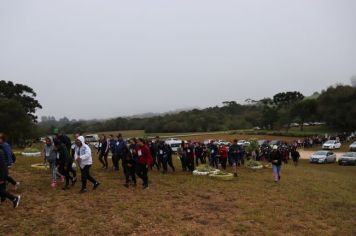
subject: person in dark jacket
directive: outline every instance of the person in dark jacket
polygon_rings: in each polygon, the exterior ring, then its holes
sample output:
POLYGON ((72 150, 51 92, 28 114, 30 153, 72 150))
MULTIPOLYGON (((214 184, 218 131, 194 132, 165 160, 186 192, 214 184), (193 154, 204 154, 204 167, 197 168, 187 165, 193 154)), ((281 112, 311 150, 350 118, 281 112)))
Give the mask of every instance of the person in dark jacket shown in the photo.
MULTIPOLYGON (((10 145, 6 142, 5 135, 2 133, 0 133, 0 145, 2 148, 5 155, 5 161, 8 168, 11 168, 14 163, 15 159, 14 158, 15 155, 14 155, 10 145)), ((14 180, 11 176, 7 175, 7 182, 13 185, 13 189, 16 190, 20 183, 14 180)))
POLYGON ((119 167, 119 161, 122 160, 122 166, 123 164, 123 160, 125 157, 127 149, 127 144, 125 140, 123 139, 122 134, 118 134, 115 149, 115 154, 117 157, 117 164, 119 167))
POLYGON ((170 168, 171 166, 172 171, 175 172, 175 168, 173 162, 173 151, 170 145, 165 143, 164 146, 165 152, 167 156, 167 163, 170 168))
POLYGON ((194 160, 195 160, 194 152, 194 148, 193 144, 189 142, 187 145, 186 149, 187 157, 187 166, 189 170, 189 171, 193 172, 195 169, 195 165, 193 164, 195 164, 194 160))
POLYGON ((115 171, 119 171, 118 157, 115 150, 116 148, 116 143, 117 141, 112 134, 111 136, 110 134, 109 139, 109 151, 111 151, 112 155, 112 162, 114 170, 115 171))
POLYGON ((136 146, 137 148, 137 143, 136 139, 131 139, 129 144, 126 147, 128 150, 125 155, 123 160, 122 161, 123 168, 126 181, 125 185, 124 186, 128 188, 129 188, 130 184, 135 187, 136 187, 137 180, 136 182, 135 164, 135 160, 139 157, 137 157, 136 146))
POLYGON ((236 138, 233 142, 233 143, 229 148, 228 157, 233 166, 234 170, 234 176, 237 177, 238 175, 238 173, 237 168, 240 162, 239 157, 240 159, 240 155, 241 149, 239 145, 236 143, 238 142, 236 138))
POLYGON ((8 175, 8 168, 7 164, 6 159, 7 158, 4 151, 2 147, 0 145, 0 195, 1 203, 5 202, 6 199, 8 199, 13 203, 13 207, 16 208, 18 207, 20 202, 21 196, 15 196, 10 193, 6 191, 6 187, 8 175))
POLYGON ((63 144, 64 144, 68 151, 68 153, 71 149, 72 144, 70 139, 67 135, 63 134, 57 129, 55 129, 54 132, 55 136, 53 140, 54 144, 55 142, 59 142, 63 144))
POLYGON ((203 156, 203 152, 204 152, 203 148, 199 142, 198 144, 196 144, 195 148, 194 152, 195 151, 196 162, 196 166, 200 165, 199 164, 199 160, 200 162, 200 164, 205 164, 203 156))
POLYGON ((281 178, 281 171, 282 161, 283 157, 280 151, 277 146, 274 146, 272 151, 270 154, 270 159, 272 163, 272 167, 274 176, 275 182, 279 182, 281 178))
POLYGON ((104 169, 108 169, 108 162, 109 146, 108 140, 107 140, 105 135, 102 135, 100 140, 97 154, 99 155, 99 161, 101 162, 103 170, 104 169))
POLYGON ((178 149, 177 153, 181 162, 182 170, 183 171, 187 171, 188 169, 188 162, 186 149, 186 145, 184 141, 181 144, 181 145, 178 149))
POLYGON ((70 172, 72 169, 74 159, 73 158, 69 153, 65 145, 57 141, 56 143, 55 141, 55 150, 57 151, 58 159, 58 169, 60 173, 64 176, 65 176, 65 185, 63 188, 63 190, 65 190, 69 189, 69 181, 73 182, 72 183, 72 187, 76 182, 76 178, 74 176, 74 178, 70 176, 70 172))
POLYGON ((300 154, 296 149, 294 146, 291 151, 291 156, 295 166, 296 168, 298 165, 298 163, 300 158, 300 154))
POLYGON ((213 140, 212 140, 209 146, 210 152, 210 166, 211 166, 217 169, 219 168, 219 151, 218 147, 214 142, 213 140))

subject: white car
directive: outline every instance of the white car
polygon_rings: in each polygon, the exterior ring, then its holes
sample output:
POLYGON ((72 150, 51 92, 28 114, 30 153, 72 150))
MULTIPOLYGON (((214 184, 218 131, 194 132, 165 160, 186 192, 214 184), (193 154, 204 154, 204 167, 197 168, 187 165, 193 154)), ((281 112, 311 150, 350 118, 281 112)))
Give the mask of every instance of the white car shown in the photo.
POLYGON ((311 164, 312 163, 335 163, 337 159, 336 156, 336 154, 330 151, 320 150, 322 151, 318 151, 311 156, 309 160, 311 164))
POLYGON ((356 142, 353 143, 349 146, 350 150, 356 150, 356 142))
POLYGON ((356 152, 348 152, 344 154, 339 158, 339 165, 356 165, 356 152))
POLYGON ((341 147, 341 143, 339 141, 333 140, 329 140, 322 145, 322 149, 332 150, 335 149, 340 149, 341 147))
POLYGON ((87 135, 83 138, 85 138, 85 142, 89 145, 94 147, 97 148, 99 147, 99 140, 100 140, 98 135, 96 134, 90 134, 88 135, 87 135))
POLYGON ((229 146, 232 144, 230 142, 223 140, 219 140, 215 143, 218 145, 222 145, 229 146))
POLYGON ((179 147, 180 147, 183 141, 175 138, 170 138, 166 140, 165 143, 169 145, 171 148, 173 152, 177 152, 179 147))
POLYGON ((245 147, 250 145, 250 142, 245 140, 239 140, 237 143, 237 145, 245 147))

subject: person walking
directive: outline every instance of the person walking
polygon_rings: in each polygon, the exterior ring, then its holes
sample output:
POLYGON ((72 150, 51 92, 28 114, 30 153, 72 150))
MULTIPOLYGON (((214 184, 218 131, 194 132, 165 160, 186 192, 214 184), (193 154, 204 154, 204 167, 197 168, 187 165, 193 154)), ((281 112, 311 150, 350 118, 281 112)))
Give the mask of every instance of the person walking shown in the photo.
MULTIPOLYGON (((14 159, 15 155, 14 155, 10 145, 6 141, 5 135, 2 133, 0 133, 0 146, 3 150, 5 157, 5 162, 7 166, 8 170, 9 169, 13 166, 15 160, 14 159)), ((7 175, 7 182, 13 185, 13 189, 16 190, 20 184, 20 183, 16 181, 8 174, 7 175)))
POLYGON ((240 161, 239 159, 240 153, 239 155, 240 149, 240 148, 237 143, 238 143, 237 139, 235 139, 229 149, 228 155, 229 159, 233 166, 234 170, 234 177, 237 177, 238 175, 238 171, 237 169, 240 161))
POLYGON ((292 147, 291 154, 292 159, 295 167, 297 167, 299 162, 300 156, 300 154, 295 147, 292 147))
POLYGON ((217 169, 219 168, 219 159, 218 154, 219 156, 219 151, 218 146, 214 143, 213 139, 210 143, 209 147, 210 151, 210 166, 211 166, 217 169))
POLYGON ((221 145, 219 148, 219 152, 220 162, 223 170, 226 170, 227 165, 228 153, 228 149, 225 145, 221 145))
POLYGON ((136 164, 135 162, 136 158, 138 158, 136 151, 137 143, 136 139, 131 139, 130 142, 130 144, 128 144, 128 150, 125 155, 123 161, 122 159, 122 164, 126 181, 124 186, 128 188, 129 188, 130 184, 134 187, 136 187, 137 182, 136 179, 136 175, 135 170, 136 172, 135 165, 136 164))
POLYGON ((100 140, 97 154, 99 155, 99 161, 100 161, 102 165, 102 169, 108 169, 108 161, 109 145, 108 140, 107 140, 105 135, 102 135, 100 140))
POLYGON ((6 188, 8 176, 8 169, 7 160, 6 162, 7 157, 2 146, 0 146, 0 195, 1 203, 2 203, 6 201, 6 199, 8 199, 13 203, 13 207, 16 208, 18 207, 21 199, 21 196, 15 196, 8 192, 7 192, 6 188))
POLYGON ((135 165, 136 171, 136 175, 143 180, 143 189, 145 190, 149 188, 148 175, 148 169, 152 163, 153 161, 150 151, 144 140, 141 138, 142 139, 138 139, 138 144, 136 148, 137 157, 136 158, 135 165))
POLYGON ((51 173, 51 187, 54 188, 57 186, 57 174, 58 176, 57 169, 57 153, 53 144, 51 138, 48 137, 45 139, 46 143, 44 147, 44 162, 49 164, 51 173))
MULTIPOLYGON (((63 190, 65 190, 69 189, 69 181, 73 182, 72 183, 72 186, 74 186, 76 182, 76 177, 74 177, 70 176, 70 171, 72 170, 73 162, 74 159, 72 157, 69 153, 65 145, 59 142, 56 142, 55 145, 55 149, 57 153, 58 157, 59 170, 61 174, 65 177, 65 185, 63 188, 63 190)), ((75 170, 74 172, 75 173, 74 175, 76 176, 75 170)))
POLYGON ((270 159, 272 163, 272 168, 275 182, 277 183, 278 182, 281 180, 281 171, 282 161, 283 157, 280 151, 276 145, 272 147, 274 148, 270 154, 270 159))
POLYGON ((87 180, 89 180, 92 184, 93 182, 93 189, 96 190, 100 184, 98 181, 93 178, 90 174, 90 169, 93 163, 92 158, 92 153, 90 148, 86 143, 85 145, 85 140, 83 136, 81 136, 76 139, 75 159, 78 164, 79 164, 81 172, 81 175, 82 185, 80 193, 86 193, 87 191, 87 180))

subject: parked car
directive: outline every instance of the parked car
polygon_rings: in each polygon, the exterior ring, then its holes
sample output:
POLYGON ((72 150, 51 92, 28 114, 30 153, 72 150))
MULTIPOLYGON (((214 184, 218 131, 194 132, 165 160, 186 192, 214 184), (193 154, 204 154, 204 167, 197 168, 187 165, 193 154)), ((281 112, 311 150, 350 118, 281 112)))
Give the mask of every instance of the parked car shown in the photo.
POLYGON ((261 146, 268 145, 269 141, 267 140, 259 140, 257 141, 259 146, 261 146))
POLYGON ((245 147, 250 145, 250 142, 245 140, 239 140, 237 143, 237 145, 245 147))
POLYGON ((335 163, 337 158, 336 159, 336 154, 330 151, 322 150, 315 152, 310 158, 310 163, 335 163))
POLYGON ((341 148, 341 144, 340 141, 334 140, 330 140, 326 141, 322 146, 322 149, 332 150, 335 149, 339 149, 341 148))
POLYGON ((213 140, 210 139, 206 140, 202 143, 204 143, 204 145, 208 145, 212 142, 210 141, 215 141, 213 140))
POLYGON ((301 126, 297 123, 292 123, 291 122, 290 127, 298 127, 301 126))
POLYGON ((356 151, 356 141, 349 146, 349 147, 351 151, 356 151))
POLYGON ((179 147, 180 147, 183 141, 175 138, 170 138, 165 141, 165 143, 169 145, 172 149, 173 152, 177 152, 179 147))
POLYGON ((348 152, 344 154, 339 158, 339 162, 338 160, 339 165, 356 165, 356 152, 348 152))
POLYGON ((217 146, 218 145, 222 145, 229 146, 232 144, 230 142, 223 140, 220 140, 216 141, 217 146))
POLYGON ((90 134, 88 135, 87 135, 83 138, 85 138, 85 142, 89 145, 94 147, 97 148, 99 147, 99 140, 100 140, 98 135, 96 134, 90 134))
POLYGON ((269 144, 271 147, 276 146, 281 146, 283 144, 282 141, 278 140, 272 140, 269 144))

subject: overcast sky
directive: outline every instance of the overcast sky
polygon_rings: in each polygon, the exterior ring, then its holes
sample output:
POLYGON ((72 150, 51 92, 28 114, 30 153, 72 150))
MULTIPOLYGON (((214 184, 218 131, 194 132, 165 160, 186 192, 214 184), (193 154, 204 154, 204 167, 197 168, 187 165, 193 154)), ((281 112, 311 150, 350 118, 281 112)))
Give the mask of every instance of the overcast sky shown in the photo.
POLYGON ((243 1, 233 0, 146 0, 140 1, 98 0, 94 1, 86 0, 0 0, 0 79, 27 84, 34 88, 43 107, 38 115, 53 115, 57 117, 82 118, 106 118, 152 112, 163 112, 180 108, 213 106, 227 100, 242 102, 248 98, 260 99, 282 91, 298 90, 307 95, 336 83, 350 83, 350 77, 356 74, 356 0, 247 0, 243 1))

